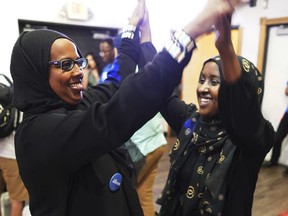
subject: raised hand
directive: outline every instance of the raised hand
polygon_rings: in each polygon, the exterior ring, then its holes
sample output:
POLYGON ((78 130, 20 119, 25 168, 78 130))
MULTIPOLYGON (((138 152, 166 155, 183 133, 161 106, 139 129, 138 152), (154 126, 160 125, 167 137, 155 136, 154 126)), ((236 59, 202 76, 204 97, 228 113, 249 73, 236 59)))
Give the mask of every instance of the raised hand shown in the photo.
POLYGON ((129 24, 135 26, 139 26, 141 23, 143 19, 145 14, 146 8, 145 0, 139 0, 137 5, 135 9, 133 11, 131 16, 129 20, 129 24))
POLYGON ((198 16, 184 27, 184 31, 187 33, 194 39, 203 34, 211 30, 212 26, 218 22, 219 16, 221 17, 222 16, 228 14, 232 14, 235 8, 240 1, 241 0, 208 0, 202 11, 198 14, 198 16))
POLYGON ((140 41, 141 43, 148 42, 148 41, 151 42, 151 30, 150 26, 148 10, 145 10, 145 13, 141 23, 139 27, 141 32, 141 37, 140 41))
POLYGON ((216 29, 215 40, 215 45, 220 55, 222 64, 222 69, 224 80, 229 83, 232 83, 238 80, 241 75, 241 70, 237 55, 236 54, 232 43, 231 36, 231 15, 233 15, 229 13, 227 14, 222 14, 218 16, 218 20, 216 24, 215 25, 216 29))
POLYGON ((230 14, 226 14, 222 15, 219 15, 218 20, 218 21, 215 25, 216 28, 215 33, 215 45, 218 50, 219 51, 226 47, 224 46, 228 46, 232 45, 231 36, 231 19, 232 15, 230 14))

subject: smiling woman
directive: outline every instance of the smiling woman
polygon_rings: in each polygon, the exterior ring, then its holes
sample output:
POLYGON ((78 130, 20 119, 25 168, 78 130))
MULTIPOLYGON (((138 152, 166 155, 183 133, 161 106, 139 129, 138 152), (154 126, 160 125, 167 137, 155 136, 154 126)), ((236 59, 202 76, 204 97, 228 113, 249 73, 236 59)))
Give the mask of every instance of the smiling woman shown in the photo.
POLYGON ((50 67, 49 82, 50 85, 53 90, 62 100, 68 104, 75 105, 79 103, 82 98, 82 92, 84 88, 82 84, 82 79, 84 75, 84 69, 87 65, 87 60, 81 56, 81 53, 79 54, 75 45, 71 40, 61 38, 56 40, 52 45, 51 50, 51 61, 49 61, 49 65, 55 66, 57 67, 50 67), (62 59, 60 60, 52 60, 54 59, 62 59), (65 52, 62 51, 65 50, 65 52))
POLYGON ((215 116, 218 112, 218 93, 220 85, 220 74, 218 66, 215 62, 209 60, 204 63, 202 71, 200 75, 198 86, 196 91, 197 91, 198 102, 199 106, 199 112, 202 116, 211 117, 215 116))
MULTIPOLYGON (((181 80, 184 68, 190 59, 195 46, 195 39, 209 30, 217 21, 219 16, 232 13, 235 9, 229 0, 209 0, 205 6, 203 12, 174 34, 162 51, 155 55, 149 63, 144 54, 156 53, 149 39, 140 44, 139 31, 146 32, 148 27, 147 11, 144 0, 139 0, 129 19, 128 25, 123 31, 119 53, 114 61, 106 79, 103 83, 84 90, 81 82, 83 77, 83 65, 80 60, 83 56, 75 42, 66 35, 56 31, 46 29, 24 32, 18 38, 13 48, 11 59, 11 72, 14 82, 14 94, 13 101, 16 107, 24 112, 24 118, 16 133, 15 140, 16 155, 21 176, 30 196, 30 209, 33 216, 75 215, 128 216, 142 216, 143 214, 134 183, 135 177, 132 163, 124 144, 138 129, 159 112, 181 80), (135 74, 136 65, 141 63, 143 67, 139 73, 135 74), (118 127, 124 123, 130 127, 118 127), (52 61, 57 65, 48 65, 52 61)), ((197 167, 197 171, 207 177, 206 168, 210 171, 214 164, 218 168, 216 174, 227 173, 228 168, 217 164, 217 159, 226 166, 230 160, 224 160, 234 146, 229 142, 224 148, 221 144, 225 143, 226 132, 220 133, 223 128, 217 125, 206 126, 204 121, 203 131, 211 129, 208 133, 217 137, 207 144, 209 148, 199 148, 200 153, 205 153, 207 149, 217 155, 207 167, 197 167)), ((253 93, 248 99, 242 93, 247 91, 237 91, 236 98, 243 97, 243 101, 251 99, 252 111, 257 112, 258 104, 253 102, 256 97, 253 93)), ((269 134, 269 124, 254 127, 262 131, 251 131, 252 137, 261 134, 269 134)), ((220 188, 226 181, 222 179, 215 184, 218 192, 225 192, 226 188, 220 188)), ((260 119, 260 123, 267 123, 258 115, 249 119, 251 124, 260 119)), ((180 186, 192 188, 197 184, 197 179, 193 180, 193 185, 188 181, 180 186)), ((184 126, 193 127, 195 119, 191 118, 184 126)), ((251 87, 244 77, 239 82, 251 87)), ((187 117, 182 110, 180 105, 180 118, 187 117)), ((237 73, 240 66, 236 64, 233 72, 237 73)), ((188 105, 184 110, 191 111, 193 107, 188 105)), ((235 110, 233 106, 233 114, 229 108, 227 114, 233 115, 235 110)), ((239 116, 227 116, 228 120, 239 116)), ((226 214, 235 216, 235 212, 226 214)), ((206 185, 200 184, 202 190, 206 185)), ((227 96, 231 90, 227 85, 228 91, 227 96)), ((183 169, 183 177, 187 170, 183 169)), ((189 192, 189 198, 194 194, 189 192)), ((264 141, 270 142, 269 137, 264 141)), ((217 201, 221 208, 221 201, 217 201)), ((199 206, 194 204, 185 206, 199 206)), ((210 190, 204 194, 209 195, 210 190)), ((187 135, 192 130, 187 130, 187 135)), ((213 175, 213 180, 218 179, 213 175)), ((213 198, 208 197, 208 202, 213 198)), ((142 40, 145 34, 141 34, 142 40)), ((194 141, 198 140, 196 135, 194 141)))
POLYGON ((170 154, 170 160, 171 164, 166 184, 157 203, 161 206, 159 216, 207 215, 218 215, 251 216, 253 197, 259 171, 266 154, 272 148, 274 132, 272 125, 262 117, 261 106, 264 83, 261 74, 253 63, 242 57, 235 54, 231 39, 229 16, 225 15, 220 17, 216 25, 217 29, 215 45, 220 55, 210 58, 203 63, 198 82, 197 93, 199 107, 198 111, 195 104, 186 104, 174 95, 167 100, 161 110, 163 116, 178 136, 170 154))

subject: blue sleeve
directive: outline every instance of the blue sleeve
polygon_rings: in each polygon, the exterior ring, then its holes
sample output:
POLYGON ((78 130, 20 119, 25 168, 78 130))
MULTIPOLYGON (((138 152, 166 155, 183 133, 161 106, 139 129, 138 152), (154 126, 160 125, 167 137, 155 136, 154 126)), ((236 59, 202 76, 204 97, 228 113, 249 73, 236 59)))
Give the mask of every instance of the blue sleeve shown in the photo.
POLYGON ((103 81, 106 82, 113 82, 117 84, 119 84, 129 75, 135 73, 136 67, 138 61, 140 50, 140 46, 139 29, 137 28, 133 39, 127 38, 123 38, 122 37, 120 46, 118 50, 119 54, 118 55, 115 59, 112 65, 108 71, 107 74, 107 78, 103 81))

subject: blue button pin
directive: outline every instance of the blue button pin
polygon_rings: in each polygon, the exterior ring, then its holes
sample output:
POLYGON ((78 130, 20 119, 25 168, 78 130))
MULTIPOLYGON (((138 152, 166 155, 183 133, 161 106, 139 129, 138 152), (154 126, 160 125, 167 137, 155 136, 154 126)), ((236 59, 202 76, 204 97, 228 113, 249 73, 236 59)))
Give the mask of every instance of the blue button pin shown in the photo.
POLYGON ((115 173, 111 178, 109 184, 109 189, 113 192, 117 191, 120 187, 122 182, 122 175, 119 173, 115 173))

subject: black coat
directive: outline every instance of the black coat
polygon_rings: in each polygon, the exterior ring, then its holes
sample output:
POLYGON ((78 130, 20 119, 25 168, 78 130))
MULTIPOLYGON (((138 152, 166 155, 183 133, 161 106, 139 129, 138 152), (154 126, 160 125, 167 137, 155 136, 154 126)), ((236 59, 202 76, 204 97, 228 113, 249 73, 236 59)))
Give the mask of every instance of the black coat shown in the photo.
MULTIPOLYGON (((253 197, 260 168, 266 155, 273 145, 274 130, 271 124, 262 116, 255 89, 245 72, 242 72, 242 77, 237 83, 230 85, 222 82, 219 92, 219 108, 220 116, 225 128, 228 132, 229 140, 237 147, 233 157, 227 177, 227 189, 226 200, 222 212, 222 216, 251 216, 253 197)), ((161 113, 168 123, 178 133, 177 141, 174 147, 172 148, 170 173, 169 173, 166 186, 162 193, 164 195, 157 202, 165 207, 165 211, 169 211, 171 206, 174 206, 168 201, 173 199, 173 191, 172 182, 176 182, 180 170, 184 168, 176 162, 177 158, 181 156, 193 138, 192 133, 186 133, 186 127, 184 123, 187 119, 195 118, 197 123, 199 117, 199 113, 197 114, 195 105, 191 104, 186 104, 173 95, 167 102, 161 111, 161 113), (179 151, 175 154, 174 150, 179 151)), ((181 206, 189 205, 189 199, 185 199, 181 206)), ((193 164, 189 164, 189 169, 193 171, 193 164)), ((211 215, 205 211, 204 215, 211 215)), ((177 182, 176 187, 182 182, 177 182)), ((173 212, 169 214, 176 216, 173 212)), ((195 131, 197 135, 200 131, 195 131)), ((187 176, 187 182, 190 178, 187 176)), ((174 203, 178 203, 177 199, 174 203)))
MULTIPOLYGON (((56 108, 49 106, 42 107, 45 112, 36 113, 30 113, 27 108, 25 117, 16 134, 16 154, 21 176, 30 196, 30 209, 33 216, 95 215, 108 216, 116 215, 123 216, 139 216, 143 214, 139 203, 138 197, 134 188, 129 167, 123 160, 120 146, 131 137, 133 133, 158 112, 162 104, 171 94, 175 86, 179 84, 184 66, 188 63, 192 53, 186 56, 186 59, 179 65, 165 50, 157 55, 150 64, 147 64, 143 70, 126 78, 122 83, 120 88, 116 80, 93 87, 85 92, 83 100, 78 107, 69 107, 56 102, 56 108), (112 176, 117 173, 121 174, 123 178, 120 187, 114 192, 109 185, 112 176)), ((117 60, 119 64, 116 72, 124 78, 127 73, 135 73, 131 65, 135 65, 135 56, 139 50, 136 42, 121 43, 120 55, 117 60)), ((13 61, 17 62, 22 69, 29 64, 20 63, 24 58, 17 58, 19 48, 16 47, 13 61)), ((20 82, 21 73, 17 74, 17 67, 13 77, 19 85, 25 85, 20 82)), ((45 103, 49 99, 45 94, 33 99, 41 100, 45 103)), ((20 97, 23 92, 19 92, 19 104, 23 103, 20 97)), ((53 100, 57 102, 57 98, 54 94, 53 100)), ((23 101, 28 104, 29 97, 23 101)), ((27 83, 27 87, 35 88, 27 83)), ((21 42, 15 46, 22 46, 21 42)), ((28 67, 27 73, 31 72, 28 67)), ((33 75, 32 79, 36 79, 33 75)))

